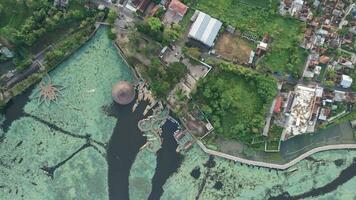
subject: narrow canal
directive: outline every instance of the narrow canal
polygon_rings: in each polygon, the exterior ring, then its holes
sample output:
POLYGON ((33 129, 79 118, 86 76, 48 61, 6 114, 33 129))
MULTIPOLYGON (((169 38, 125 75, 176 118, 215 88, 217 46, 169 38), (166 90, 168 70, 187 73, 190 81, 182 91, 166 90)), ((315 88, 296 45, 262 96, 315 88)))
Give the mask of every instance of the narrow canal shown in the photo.
POLYGON ((152 180, 152 190, 150 195, 148 199, 151 200, 155 200, 159 199, 163 193, 163 186, 169 177, 175 172, 176 172, 180 164, 182 157, 176 152, 177 144, 176 140, 174 138, 173 134, 178 128, 178 124, 175 123, 167 119, 167 122, 163 125, 162 130, 163 131, 162 136, 163 140, 162 147, 157 153, 157 165, 156 169, 155 174, 152 180))
MULTIPOLYGON (((112 200, 125 200, 129 199, 128 190, 128 179, 131 166, 141 146, 145 143, 145 139, 137 126, 137 122, 145 117, 142 114, 146 104, 142 102, 134 113, 131 112, 131 105, 125 106, 120 106, 114 103, 109 110, 109 115, 115 116, 118 119, 108 146, 107 155, 107 159, 109 167, 108 177, 109 191, 109 198, 112 200)), ((178 168, 182 159, 175 151, 177 145, 173 137, 173 132, 177 129, 177 125, 168 120, 163 127, 163 141, 162 148, 157 153, 157 166, 155 174, 152 180, 152 191, 149 197, 150 200, 160 199, 163 192, 162 188, 166 181, 178 168)), ((286 193, 270 198, 272 200, 287 199, 301 199, 323 195, 332 192, 345 183, 356 176, 356 158, 353 163, 341 172, 339 176, 325 185, 295 196, 286 193)), ((1 127, 6 130, 14 120, 18 119, 24 115, 23 108, 29 98, 32 88, 30 88, 23 93, 12 100, 1 113, 5 116, 5 120, 1 127)))
POLYGON ((315 197, 329 193, 335 190, 340 186, 342 185, 356 176, 356 159, 355 157, 352 163, 352 164, 342 171, 341 172, 338 177, 323 186, 316 188, 311 189, 311 190, 301 194, 295 196, 291 195, 287 192, 283 193, 280 195, 273 197, 270 198, 270 200, 295 200, 304 199, 312 197, 315 197))
POLYGON ((121 200, 129 199, 129 195, 128 190, 129 182, 128 180, 131 167, 140 148, 145 143, 145 139, 142 134, 137 125, 138 121, 144 118, 143 114, 142 114, 147 104, 148 103, 140 103, 135 112, 132 112, 132 106, 134 102, 128 105, 123 106, 113 103, 109 111, 109 115, 113 115, 118 119, 109 143, 107 153, 107 158, 109 169, 108 175, 109 191, 109 196, 111 200, 121 200))
POLYGON ((34 85, 26 90, 20 95, 17 96, 7 103, 7 104, 4 109, 4 110, 1 111, 1 114, 5 115, 5 120, 2 124, 2 129, 3 127, 4 132, 6 132, 12 122, 18 119, 24 115, 24 113, 23 109, 29 99, 29 97, 34 87, 34 85))

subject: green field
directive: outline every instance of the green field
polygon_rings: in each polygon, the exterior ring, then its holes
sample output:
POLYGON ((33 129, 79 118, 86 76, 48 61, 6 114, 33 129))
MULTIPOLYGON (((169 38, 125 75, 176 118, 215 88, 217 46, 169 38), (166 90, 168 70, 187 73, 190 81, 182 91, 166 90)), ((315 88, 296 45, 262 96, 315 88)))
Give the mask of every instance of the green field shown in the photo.
POLYGON ((272 4, 267 3, 269 1, 253 0, 260 3, 259 4, 245 3, 248 1, 242 0, 198 0, 194 6, 195 8, 215 17, 227 24, 233 25, 243 32, 249 32, 258 35, 261 39, 266 32, 271 36, 273 41, 269 48, 269 51, 263 60, 259 64, 261 67, 266 68, 275 72, 297 74, 301 73, 306 56, 305 52, 297 46, 302 38, 305 27, 305 24, 295 19, 280 16, 276 12, 276 5, 274 0, 272 4))

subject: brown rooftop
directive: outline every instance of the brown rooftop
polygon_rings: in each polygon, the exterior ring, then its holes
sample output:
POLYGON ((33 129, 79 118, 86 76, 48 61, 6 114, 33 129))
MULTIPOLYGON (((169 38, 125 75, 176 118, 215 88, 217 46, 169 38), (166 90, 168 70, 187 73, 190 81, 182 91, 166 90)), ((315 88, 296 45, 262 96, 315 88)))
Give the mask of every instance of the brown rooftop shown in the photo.
POLYGON ((125 105, 129 104, 130 103, 134 100, 135 96, 135 91, 132 85, 129 83, 125 81, 120 81, 113 86, 112 91, 112 96, 114 101, 120 104, 125 105))

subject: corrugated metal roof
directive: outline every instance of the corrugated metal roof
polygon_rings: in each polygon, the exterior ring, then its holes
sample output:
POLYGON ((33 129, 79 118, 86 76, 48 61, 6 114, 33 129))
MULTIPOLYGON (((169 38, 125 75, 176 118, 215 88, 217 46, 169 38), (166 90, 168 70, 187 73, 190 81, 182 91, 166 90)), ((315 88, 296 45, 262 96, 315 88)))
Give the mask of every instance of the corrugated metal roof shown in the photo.
POLYGON ((190 38, 193 38, 201 42, 210 47, 212 46, 217 35, 222 25, 222 22, 214 18, 213 18, 206 14, 202 12, 198 11, 199 13, 198 17, 197 18, 193 24, 190 30, 189 35, 190 38))

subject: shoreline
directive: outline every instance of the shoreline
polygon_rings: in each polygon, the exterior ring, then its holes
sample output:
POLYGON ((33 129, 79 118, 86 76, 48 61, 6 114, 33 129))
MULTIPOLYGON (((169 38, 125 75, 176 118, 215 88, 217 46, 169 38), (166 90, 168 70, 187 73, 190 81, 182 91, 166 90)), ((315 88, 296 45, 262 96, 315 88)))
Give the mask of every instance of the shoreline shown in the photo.
POLYGON ((220 152, 209 149, 199 140, 196 142, 203 151, 208 154, 241 163, 258 167, 262 167, 272 169, 281 170, 285 170, 298 163, 299 162, 312 155, 319 152, 337 150, 355 150, 356 148, 356 144, 341 144, 327 145, 319 147, 314 148, 300 155, 296 158, 284 164, 268 163, 269 162, 258 161, 250 159, 247 159, 220 152))

